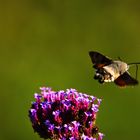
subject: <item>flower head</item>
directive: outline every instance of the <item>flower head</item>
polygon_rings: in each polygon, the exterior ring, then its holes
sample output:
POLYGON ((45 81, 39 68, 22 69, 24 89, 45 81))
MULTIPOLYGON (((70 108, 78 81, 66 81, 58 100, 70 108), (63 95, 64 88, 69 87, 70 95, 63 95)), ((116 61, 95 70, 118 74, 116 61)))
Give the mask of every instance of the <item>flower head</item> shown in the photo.
POLYGON ((35 93, 34 97, 35 97, 36 101, 32 103, 31 107, 29 111, 29 115, 34 131, 38 133, 42 138, 47 139, 51 139, 66 140, 70 139, 71 140, 102 140, 103 136, 103 134, 98 131, 98 127, 95 124, 97 113, 99 110, 99 106, 101 102, 101 99, 97 99, 96 97, 81 93, 78 92, 74 89, 68 89, 65 91, 61 90, 57 92, 56 91, 52 91, 51 88, 46 87, 42 87, 40 88, 41 92, 40 94, 35 93))

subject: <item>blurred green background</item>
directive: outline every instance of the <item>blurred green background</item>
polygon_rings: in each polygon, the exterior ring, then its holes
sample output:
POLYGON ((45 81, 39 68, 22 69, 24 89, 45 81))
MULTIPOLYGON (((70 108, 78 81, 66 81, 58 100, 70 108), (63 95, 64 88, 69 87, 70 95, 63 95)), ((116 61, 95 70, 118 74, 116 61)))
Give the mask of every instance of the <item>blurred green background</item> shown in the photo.
MULTIPOLYGON (((112 83, 101 85, 93 79, 94 70, 92 68, 92 64, 87 52, 91 50, 95 50, 115 59, 119 56, 120 58, 126 62, 140 62, 140 5, 139 1, 133 0, 116 0, 112 1, 96 0, 11 0, 0 1, 0 2, 0 83, 1 87, 0 98, 0 140, 40 140, 39 136, 33 132, 28 116, 28 110, 31 104, 31 101, 34 101, 33 94, 39 91, 39 86, 49 86, 56 90, 71 88, 75 88, 79 91, 91 94, 103 99, 97 119, 97 123, 100 128, 100 131, 106 134, 104 140, 130 140, 139 139, 140 123, 140 86, 124 88, 120 88, 112 83)), ((130 69, 130 73, 135 77, 135 66, 130 69)), ((140 81, 140 70, 138 73, 138 78, 140 81)))

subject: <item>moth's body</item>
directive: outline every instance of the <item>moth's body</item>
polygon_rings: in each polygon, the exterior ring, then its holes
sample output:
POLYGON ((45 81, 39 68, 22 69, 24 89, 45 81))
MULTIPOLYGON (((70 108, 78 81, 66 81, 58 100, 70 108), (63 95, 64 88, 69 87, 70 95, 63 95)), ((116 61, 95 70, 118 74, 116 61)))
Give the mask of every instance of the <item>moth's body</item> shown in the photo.
MULTIPOLYGON (((113 63, 109 65, 103 67, 104 70, 112 76, 112 80, 110 81, 114 81, 115 80, 121 75, 129 69, 129 67, 125 62, 119 61, 113 61, 113 63)), ((106 78, 105 81, 106 82, 107 82, 106 78)))
POLYGON ((93 66, 96 70, 95 74, 94 79, 97 79, 100 83, 109 82, 115 82, 117 85, 122 86, 129 85, 133 85, 138 84, 138 81, 130 76, 128 72, 129 66, 127 63, 117 60, 114 61, 97 52, 91 52, 89 53, 91 58, 94 65, 93 66))

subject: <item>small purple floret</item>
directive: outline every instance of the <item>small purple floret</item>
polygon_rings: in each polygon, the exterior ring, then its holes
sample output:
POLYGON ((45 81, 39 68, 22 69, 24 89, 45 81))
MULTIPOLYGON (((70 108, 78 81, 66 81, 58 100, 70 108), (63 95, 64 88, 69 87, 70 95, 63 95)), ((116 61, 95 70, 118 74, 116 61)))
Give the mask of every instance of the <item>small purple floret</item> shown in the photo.
POLYGON ((38 133, 42 138, 46 139, 67 140, 102 140, 104 135, 97 130, 99 130, 97 126, 95 124, 97 112, 99 111, 99 107, 101 102, 101 99, 96 98, 96 97, 81 93, 78 92, 74 89, 68 89, 65 91, 61 90, 57 92, 51 90, 53 89, 46 87, 42 87, 40 88, 41 92, 40 94, 36 93, 34 95, 34 99, 35 97, 36 101, 32 103, 32 105, 29 111, 29 115, 34 131, 38 133))

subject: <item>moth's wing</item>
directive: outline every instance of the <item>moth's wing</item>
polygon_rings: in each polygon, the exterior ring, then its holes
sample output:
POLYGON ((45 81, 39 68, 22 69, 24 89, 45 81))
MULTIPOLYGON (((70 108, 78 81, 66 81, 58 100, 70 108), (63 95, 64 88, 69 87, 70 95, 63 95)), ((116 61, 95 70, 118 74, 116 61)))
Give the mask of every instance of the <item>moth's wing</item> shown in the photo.
POLYGON ((94 51, 90 51, 89 54, 91 58, 92 62, 94 65, 93 67, 97 69, 98 68, 102 68, 104 66, 108 65, 112 63, 112 60, 109 58, 108 58, 105 56, 99 53, 94 51))
POLYGON ((128 85, 132 86, 130 85, 137 85, 138 83, 138 81, 132 77, 130 76, 128 72, 126 72, 121 75, 114 81, 116 85, 117 84, 119 86, 123 87, 128 85))

